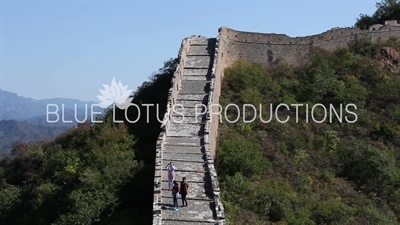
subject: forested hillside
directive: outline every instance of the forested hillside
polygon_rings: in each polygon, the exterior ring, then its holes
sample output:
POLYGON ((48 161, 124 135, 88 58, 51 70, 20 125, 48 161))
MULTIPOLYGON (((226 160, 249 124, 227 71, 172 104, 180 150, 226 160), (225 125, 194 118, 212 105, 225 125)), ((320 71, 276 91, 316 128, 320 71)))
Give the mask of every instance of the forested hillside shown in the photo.
MULTIPOLYGON (((272 104, 272 121, 263 123, 259 118, 260 110, 254 122, 244 124, 242 117, 235 123, 228 123, 226 119, 235 120, 239 114, 236 108, 230 106, 226 118, 219 128, 219 145, 217 149, 217 169, 223 192, 222 196, 230 224, 240 225, 249 224, 291 224, 314 225, 318 224, 363 225, 389 225, 400 224, 400 69, 400 42, 396 40, 372 44, 367 37, 357 41, 350 50, 342 49, 330 52, 319 49, 313 50, 310 64, 295 68, 283 65, 268 70, 261 65, 240 61, 226 69, 220 101, 224 107, 231 103, 237 104, 242 109, 243 104, 262 105, 262 117, 265 122, 271 117, 270 104, 272 104), (318 124, 311 119, 311 107, 318 103, 326 105, 328 115, 326 121, 318 124), (289 104, 308 104, 308 123, 305 106, 299 108, 298 117, 293 106, 289 111, 284 107, 278 109, 279 120, 284 121, 289 114, 290 118, 286 123, 279 123, 275 118, 275 109, 279 103, 289 104), (339 114, 342 103, 342 123, 331 110, 332 122, 330 122, 329 110, 332 105, 339 114), (357 114, 357 122, 355 116, 345 111, 345 105, 353 103, 358 107, 349 109, 357 114)), ((324 117, 322 107, 317 107, 315 120, 321 121, 324 117)), ((254 115, 249 107, 244 117, 250 121, 254 115)))
MULTIPOLYGON (((43 224, 98 224, 117 225, 130 224, 151 224, 152 216, 153 183, 154 169, 155 146, 159 133, 160 124, 156 118, 156 112, 154 106, 150 113, 150 124, 146 120, 146 108, 142 107, 140 119, 136 124, 114 124, 111 110, 103 117, 97 119, 105 122, 101 124, 84 123, 58 136, 54 141, 37 143, 32 145, 22 144, 16 145, 12 152, 15 158, 1 161, 0 166, 0 224, 36 225, 43 224)), ((160 104, 158 118, 163 118, 166 106, 166 101, 173 73, 177 65, 177 59, 172 59, 164 63, 164 67, 136 91, 133 102, 137 104, 144 103, 160 104)), ((137 117, 137 112, 132 106, 128 113, 128 118, 134 121, 137 117)), ((116 110, 116 120, 125 120, 124 111, 116 110)))
MULTIPOLYGON (((268 123, 261 122, 258 116, 252 123, 228 123, 224 117, 219 129, 216 163, 228 223, 236 225, 252 224, 325 225, 329 224, 382 225, 400 224, 400 41, 392 39, 386 42, 372 43, 366 37, 357 41, 348 49, 338 49, 334 53, 315 48, 310 55, 310 62, 300 67, 281 65, 268 69, 260 65, 241 61, 226 69, 220 102, 224 106, 233 103, 240 106, 244 104, 263 105, 262 118, 268 121, 271 103, 273 111, 278 104, 316 104, 333 105, 338 113, 340 104, 356 104, 357 119, 356 123, 338 122, 335 115, 332 124, 328 120, 322 123, 306 122, 305 107, 300 107, 296 122, 296 111, 282 107, 279 111, 279 119, 284 120, 288 114, 291 119, 285 123, 279 123, 274 119, 268 123)), ((171 80, 179 59, 171 59, 134 93, 133 104, 151 103, 159 105, 158 116, 155 107, 150 109, 150 122, 147 123, 146 107, 140 108, 140 120, 135 123, 114 123, 111 110, 102 117, 103 124, 84 123, 61 134, 54 141, 15 145, 11 157, 0 161, 0 224, 37 225, 47 224, 62 225, 79 224, 92 225, 140 225, 151 224, 152 214, 155 147, 160 125, 156 117, 163 118, 171 80)), ((399 1, 387 0, 378 4, 377 12, 370 16, 362 14, 355 25, 364 29, 370 25, 389 19, 400 18, 399 1)), ((138 113, 132 106, 127 113, 130 120, 136 120, 138 113)), ((235 120, 238 112, 232 107, 228 112, 228 119, 235 120)), ((125 120, 125 111, 116 110, 116 120, 125 120)), ((323 111, 317 110, 317 119, 321 119, 323 111)), ((354 115, 344 113, 351 120, 355 120, 354 115)), ((250 114, 246 114, 247 120, 254 117, 250 114)))
MULTIPOLYGON (((36 125, 26 122, 21 122, 14 120, 0 120, 0 154, 7 155, 14 145, 20 142, 28 143, 35 142, 39 140, 52 140, 58 135, 66 131, 69 127, 65 126, 63 127, 59 126, 59 127, 54 126, 52 127, 48 126, 48 127, 44 126, 36 125)), ((0 160, 4 158, 0 155, 0 160)))

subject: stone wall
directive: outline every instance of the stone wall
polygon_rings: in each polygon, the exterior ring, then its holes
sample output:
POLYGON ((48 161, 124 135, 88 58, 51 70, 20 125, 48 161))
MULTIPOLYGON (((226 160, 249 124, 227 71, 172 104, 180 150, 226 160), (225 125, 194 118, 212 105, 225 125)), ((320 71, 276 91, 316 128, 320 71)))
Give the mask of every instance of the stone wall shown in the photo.
POLYGON ((213 107, 213 105, 218 105, 221 92, 221 86, 223 79, 223 72, 224 68, 226 68, 229 63, 224 59, 231 59, 235 58, 234 52, 229 52, 227 49, 227 44, 226 39, 222 38, 223 32, 222 28, 219 28, 216 44, 214 62, 212 77, 210 88, 212 91, 209 96, 209 101, 208 106, 209 110, 207 116, 210 128, 209 129, 209 143, 210 149, 215 159, 216 151, 215 153, 217 142, 218 125, 220 119, 218 113, 219 108, 217 106, 213 107), (225 52, 225 57, 222 56, 225 52))
POLYGON ((229 66, 235 61, 242 58, 248 61, 261 63, 268 66, 282 62, 294 65, 302 64, 307 58, 308 53, 312 47, 319 47, 330 51, 339 48, 347 48, 351 42, 355 40, 358 36, 365 34, 369 34, 373 41, 384 40, 392 37, 396 37, 400 38, 400 27, 392 23, 385 25, 375 25, 371 26, 370 30, 361 30, 358 28, 338 28, 329 30, 320 34, 302 37, 290 37, 286 35, 272 33, 268 34, 248 32, 238 31, 225 27, 220 28, 220 38, 225 45, 224 51, 219 51, 223 59, 225 66, 229 66))
POLYGON ((225 224, 225 216, 224 209, 221 198, 221 192, 215 166, 214 166, 216 135, 218 131, 218 126, 212 126, 212 110, 211 106, 215 100, 215 90, 219 93, 221 88, 218 85, 216 88, 216 71, 218 63, 218 51, 219 39, 217 38, 216 40, 214 58, 210 82, 210 86, 208 94, 208 106, 207 110, 204 131, 204 147, 207 159, 207 168, 209 172, 211 178, 211 182, 214 199, 215 209, 216 214, 218 222, 218 225, 222 225, 225 224))

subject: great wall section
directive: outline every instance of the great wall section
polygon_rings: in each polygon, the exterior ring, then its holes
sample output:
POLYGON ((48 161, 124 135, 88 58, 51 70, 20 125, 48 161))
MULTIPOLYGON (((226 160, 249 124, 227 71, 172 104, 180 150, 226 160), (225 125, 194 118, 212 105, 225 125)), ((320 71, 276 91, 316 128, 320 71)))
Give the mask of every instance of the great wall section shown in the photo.
POLYGON ((334 28, 317 35, 292 38, 283 34, 243 32, 223 27, 219 29, 217 38, 208 38, 196 35, 183 39, 179 52, 179 64, 175 72, 168 98, 168 106, 165 113, 156 149, 153 212, 153 225, 172 225, 188 224, 220 225, 226 224, 224 209, 220 195, 220 191, 217 174, 214 165, 219 119, 218 114, 211 114, 208 107, 201 113, 205 115, 196 119, 195 105, 202 104, 209 106, 213 104, 218 104, 224 73, 224 69, 239 59, 260 63, 269 66, 283 62, 288 64, 297 65, 305 62, 308 54, 313 47, 317 47, 331 51, 338 48, 347 48, 351 42, 364 35, 368 35, 372 41, 386 40, 392 37, 400 38, 400 25, 395 21, 387 21, 385 25, 373 25, 367 30, 361 30, 357 28, 334 28), (176 167, 176 178, 178 182, 185 176, 190 184, 189 194, 187 198, 189 207, 180 207, 180 211, 174 211, 172 207, 172 195, 168 187, 168 182, 166 166, 171 160, 176 167), (180 122, 182 117, 174 112, 180 109, 172 110, 176 104, 183 105, 184 121, 180 122))

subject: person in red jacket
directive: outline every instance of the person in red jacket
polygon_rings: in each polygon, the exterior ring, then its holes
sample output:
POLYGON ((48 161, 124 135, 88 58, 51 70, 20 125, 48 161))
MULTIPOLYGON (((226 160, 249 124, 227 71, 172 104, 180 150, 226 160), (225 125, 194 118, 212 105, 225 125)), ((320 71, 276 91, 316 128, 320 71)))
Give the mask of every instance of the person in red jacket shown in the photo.
POLYGON ((177 211, 179 210, 178 205, 178 197, 179 191, 180 187, 179 189, 179 184, 175 181, 173 181, 174 187, 171 189, 173 196, 174 210, 177 211))
POLYGON ((187 207, 188 205, 186 198, 186 197, 188 193, 189 185, 186 180, 186 177, 184 177, 183 176, 182 181, 180 185, 180 191, 182 202, 182 207, 185 206, 185 202, 187 207))

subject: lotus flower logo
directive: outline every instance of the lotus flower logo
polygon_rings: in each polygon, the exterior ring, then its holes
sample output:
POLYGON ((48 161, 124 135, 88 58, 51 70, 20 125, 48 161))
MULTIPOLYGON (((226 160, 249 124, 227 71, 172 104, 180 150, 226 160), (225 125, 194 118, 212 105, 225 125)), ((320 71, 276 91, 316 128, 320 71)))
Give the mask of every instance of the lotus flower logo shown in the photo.
POLYGON ((108 108, 110 105, 115 104, 118 108, 122 109, 126 109, 129 105, 131 102, 133 98, 129 97, 132 92, 132 90, 128 90, 128 86, 123 86, 123 85, 120 80, 118 84, 113 77, 111 84, 111 86, 105 85, 103 83, 104 90, 99 89, 99 90, 101 94, 96 97, 100 100, 99 106, 103 108, 108 108))

